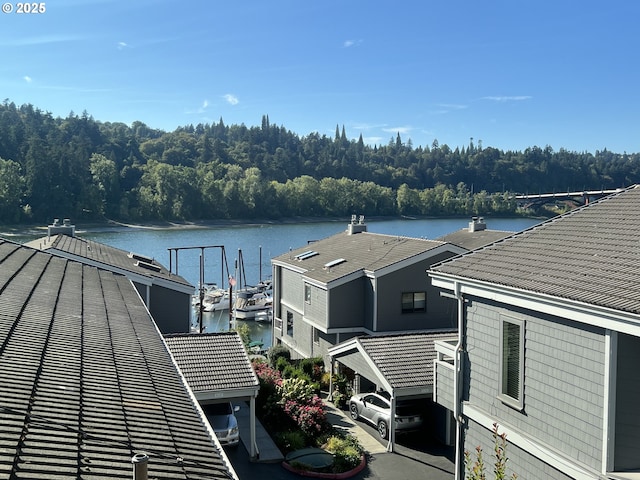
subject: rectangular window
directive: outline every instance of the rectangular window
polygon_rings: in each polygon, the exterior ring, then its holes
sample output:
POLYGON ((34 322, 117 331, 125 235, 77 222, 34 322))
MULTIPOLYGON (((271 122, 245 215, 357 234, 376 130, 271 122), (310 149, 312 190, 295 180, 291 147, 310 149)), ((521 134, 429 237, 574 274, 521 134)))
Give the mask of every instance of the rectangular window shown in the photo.
POLYGON ((311 303, 311 287, 309 284, 305 284, 304 286, 304 290, 305 302, 309 304, 311 303))
POLYGON ((402 294, 402 313, 426 312, 426 292, 406 292, 402 294))
POLYGON ((315 345, 319 345, 319 331, 317 328, 313 328, 313 342, 315 345))
POLYGON ((287 335, 292 336, 293 336, 294 322, 293 317, 293 313, 289 311, 287 311, 287 335))
POLYGON ((523 409, 523 395, 524 371, 523 365, 524 361, 524 326, 523 322, 512 318, 507 319, 503 318, 500 325, 500 353, 501 357, 500 366, 501 386, 500 393, 500 397, 503 402, 511 406, 519 409, 523 409))

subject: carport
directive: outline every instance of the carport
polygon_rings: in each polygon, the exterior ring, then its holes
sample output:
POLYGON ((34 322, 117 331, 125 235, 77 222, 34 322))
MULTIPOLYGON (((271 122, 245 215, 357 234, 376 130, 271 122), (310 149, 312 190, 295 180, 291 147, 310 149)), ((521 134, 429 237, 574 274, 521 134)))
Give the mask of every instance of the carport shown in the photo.
MULTIPOLYGON (((330 357, 331 379, 335 372, 336 362, 345 366, 387 391, 391 397, 391 411, 395 412, 397 399, 403 397, 430 397, 433 393, 433 364, 436 354, 434 343, 436 340, 457 339, 457 334, 454 330, 443 332, 424 332, 389 335, 355 337, 332 347, 328 351, 330 357)), ((395 422, 390 422, 387 451, 393 451, 395 443, 395 422)), ((334 386, 330 383, 330 393, 334 386)), ((359 390, 358 384, 355 389, 359 390)))
POLYGON ((250 440, 249 457, 255 461, 259 455, 256 439, 255 401, 259 390, 259 381, 253 369, 238 332, 222 332, 220 333, 168 335, 165 340, 188 385, 201 405, 236 400, 249 402, 250 440))

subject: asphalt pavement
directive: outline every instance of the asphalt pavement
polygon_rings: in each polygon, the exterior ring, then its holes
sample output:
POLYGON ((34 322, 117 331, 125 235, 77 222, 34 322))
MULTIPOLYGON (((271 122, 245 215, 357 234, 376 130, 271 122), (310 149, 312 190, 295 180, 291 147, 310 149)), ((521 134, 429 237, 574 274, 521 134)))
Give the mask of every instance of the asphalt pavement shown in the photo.
MULTIPOLYGON (((327 403, 328 417, 330 421, 336 428, 345 429, 356 436, 367 453, 367 467, 351 478, 355 480, 423 480, 453 480, 454 476, 453 450, 427 438, 424 432, 418 432, 401 436, 395 446, 394 452, 390 453, 386 451, 386 442, 379 438, 375 429, 360 421, 353 421, 347 413, 334 408, 332 404, 327 403)), ((242 439, 248 438, 248 406, 243 406, 237 415, 240 429, 241 443, 236 447, 225 447, 226 452, 240 480, 253 480, 260 479, 279 480, 298 479, 302 477, 283 468, 281 464, 283 457, 260 423, 257 422, 257 440, 260 456, 257 461, 250 461, 248 451, 242 439)))

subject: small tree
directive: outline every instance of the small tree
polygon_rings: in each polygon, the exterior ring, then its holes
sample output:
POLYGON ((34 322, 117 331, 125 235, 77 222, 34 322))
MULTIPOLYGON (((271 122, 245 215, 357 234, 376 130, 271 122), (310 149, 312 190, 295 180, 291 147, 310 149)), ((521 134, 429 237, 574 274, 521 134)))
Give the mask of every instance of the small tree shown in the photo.
MULTIPOLYGON (((506 433, 498 434, 498 424, 494 422, 492 433, 494 441, 494 454, 495 458, 494 469, 494 480, 504 480, 507 478, 506 473, 506 466, 508 459, 506 452, 507 443, 506 442, 506 433)), ((470 452, 466 449, 464 453, 465 462, 466 478, 470 480, 486 480, 485 466, 482 447, 476 446, 476 458, 473 460, 470 452)), ((517 476, 514 472, 510 479, 516 480, 517 476)))

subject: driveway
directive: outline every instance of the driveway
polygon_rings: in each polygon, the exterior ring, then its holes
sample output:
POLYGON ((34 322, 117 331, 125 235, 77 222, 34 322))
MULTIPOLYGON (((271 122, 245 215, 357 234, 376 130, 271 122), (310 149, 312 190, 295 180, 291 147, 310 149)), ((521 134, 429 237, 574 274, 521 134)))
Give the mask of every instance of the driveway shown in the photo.
MULTIPOLYGON (((367 467, 352 479, 357 480, 412 480, 416 479, 435 480, 453 480, 454 476, 453 449, 428 440, 422 431, 400 437, 393 453, 386 453, 386 443, 380 439, 375 429, 360 421, 355 422, 344 412, 334 409, 331 404, 327 404, 329 421, 339 429, 348 429, 350 433, 356 435, 367 452, 367 467)), ((284 469, 278 461, 262 462, 251 462, 243 442, 238 447, 225 449, 230 460, 240 480, 255 480, 259 479, 286 480, 303 478, 284 469)), ((238 417, 242 440, 243 430, 241 423, 243 419, 238 417)))

